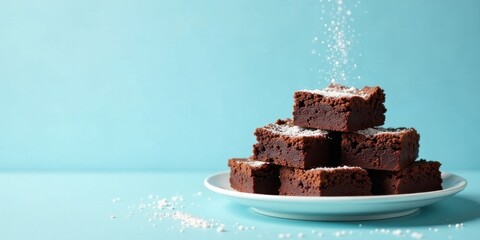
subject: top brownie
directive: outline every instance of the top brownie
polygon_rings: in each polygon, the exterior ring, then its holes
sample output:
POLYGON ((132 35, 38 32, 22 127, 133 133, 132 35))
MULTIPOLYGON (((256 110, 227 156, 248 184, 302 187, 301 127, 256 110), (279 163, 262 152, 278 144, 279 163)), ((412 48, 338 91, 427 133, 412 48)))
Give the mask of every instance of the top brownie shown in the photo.
POLYGON ((353 87, 348 87, 337 84, 332 84, 325 88, 317 90, 303 90, 295 92, 294 96, 293 117, 293 124, 305 128, 312 128, 344 132, 350 132, 376 126, 383 125, 385 120, 385 115, 386 109, 384 105, 385 99, 384 90, 377 86, 373 87, 365 87, 361 89, 357 89, 353 87))

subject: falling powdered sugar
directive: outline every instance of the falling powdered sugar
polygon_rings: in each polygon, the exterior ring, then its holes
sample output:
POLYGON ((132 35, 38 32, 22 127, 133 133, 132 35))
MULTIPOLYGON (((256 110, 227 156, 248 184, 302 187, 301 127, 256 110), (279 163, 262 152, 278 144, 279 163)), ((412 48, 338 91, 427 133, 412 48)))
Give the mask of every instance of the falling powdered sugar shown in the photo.
MULTIPOLYGON (((353 12, 350 8, 359 6, 360 1, 355 2, 340 0, 320 0, 320 11, 321 15, 319 19, 319 23, 321 30, 320 35, 314 37, 312 41, 316 46, 311 51, 312 55, 320 57, 320 69, 317 70, 320 74, 320 78, 332 83, 339 82, 346 84, 351 79, 354 72, 357 68, 351 53, 351 49, 356 42, 355 38, 359 36, 350 24, 354 22, 353 12)), ((360 79, 360 76, 356 76, 355 79, 360 79)))

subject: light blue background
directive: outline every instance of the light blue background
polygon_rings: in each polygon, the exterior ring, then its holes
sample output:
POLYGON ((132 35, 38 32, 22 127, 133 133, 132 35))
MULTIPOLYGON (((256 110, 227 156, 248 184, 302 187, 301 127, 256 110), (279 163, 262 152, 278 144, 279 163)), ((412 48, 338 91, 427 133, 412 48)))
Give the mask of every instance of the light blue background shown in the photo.
MULTIPOLYGON (((325 87, 326 82, 318 83, 317 65, 319 59, 311 55, 313 37, 320 33, 318 1, 271 0, 261 1, 227 1, 215 0, 193 1, 170 0, 154 1, 4 1, 0 5, 0 170, 24 169, 143 170, 176 169, 225 169, 228 157, 250 156, 254 129, 280 118, 291 116, 293 91, 300 89, 325 87)), ((354 82, 355 86, 380 85, 387 91, 387 126, 414 126, 421 134, 421 157, 442 161, 444 169, 480 169, 478 154, 480 111, 479 91, 480 69, 480 1, 389 0, 385 1, 364 1, 354 11, 356 20, 352 25, 362 35, 352 54, 363 54, 357 61, 362 79, 354 82)))

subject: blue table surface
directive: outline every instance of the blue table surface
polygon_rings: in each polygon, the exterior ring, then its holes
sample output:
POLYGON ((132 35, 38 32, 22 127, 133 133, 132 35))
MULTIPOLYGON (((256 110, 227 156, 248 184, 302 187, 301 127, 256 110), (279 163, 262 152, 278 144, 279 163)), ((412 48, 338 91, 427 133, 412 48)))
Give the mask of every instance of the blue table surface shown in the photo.
POLYGON ((421 239, 480 239, 480 171, 451 171, 465 178, 470 183, 464 191, 448 199, 424 208, 412 215, 395 219, 357 222, 322 222, 278 219, 253 213, 248 207, 236 204, 206 189, 203 184, 203 179, 214 172, 200 172, 78 172, 0 172, 0 239, 177 239, 349 239, 414 239, 421 234, 421 239), (214 226, 210 228, 195 228, 191 225, 182 226, 181 216, 191 216, 206 221, 214 226), (219 225, 223 225, 224 231, 217 232, 219 225), (158 209, 159 200, 164 209, 158 209), (174 216, 175 212, 184 214, 174 216), (169 209, 171 203, 175 209, 169 209))

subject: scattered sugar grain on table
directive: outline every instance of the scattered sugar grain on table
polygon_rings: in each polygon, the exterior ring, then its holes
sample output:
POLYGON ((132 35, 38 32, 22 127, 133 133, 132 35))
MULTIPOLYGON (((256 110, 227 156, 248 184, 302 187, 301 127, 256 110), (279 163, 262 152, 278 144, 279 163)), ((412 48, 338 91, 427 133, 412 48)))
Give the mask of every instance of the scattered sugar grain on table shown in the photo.
POLYGON ((415 239, 421 239, 423 238, 423 234, 418 232, 412 232, 410 236, 415 239))
POLYGON ((344 236, 348 233, 344 230, 340 231, 338 231, 332 234, 336 237, 339 237, 344 236))
POLYGON ((398 229, 392 231, 392 235, 398 236, 402 236, 403 235, 402 230, 398 229))
POLYGON ((290 239, 291 238, 291 234, 289 233, 280 233, 279 235, 278 233, 278 238, 281 239, 290 239))
POLYGON ((218 226, 216 230, 218 232, 225 232, 225 226, 222 224, 218 226))
MULTIPOLYGON (((176 195, 169 197, 161 197, 150 193, 146 198, 140 198, 139 202, 131 205, 127 207, 128 213, 126 216, 127 219, 131 219, 137 215, 142 217, 153 227, 159 227, 158 222, 170 221, 171 222, 176 222, 179 224, 166 228, 169 230, 177 230, 182 233, 190 229, 204 229, 221 233, 228 232, 227 228, 225 224, 212 218, 208 219, 194 214, 186 210, 185 205, 199 206, 199 204, 192 201, 186 201, 182 195, 176 195)), ((235 233, 256 230, 256 227, 243 224, 237 222, 230 227, 238 231, 232 231, 235 233)), ((192 194, 193 198, 204 196, 201 191, 192 194)), ((120 198, 115 198, 111 202, 116 204, 120 198)), ((290 238, 291 234, 284 234, 285 238, 290 238)), ((116 215, 111 215, 111 218, 117 218, 116 215)))
MULTIPOLYGON (((175 195, 170 197, 161 197, 157 195, 149 194, 145 201, 142 197, 139 202, 127 208, 130 212, 128 213, 127 218, 130 219, 136 214, 133 213, 137 212, 145 218, 147 222, 151 223, 151 227, 157 227, 157 222, 163 222, 164 220, 178 222, 178 226, 172 226, 171 229, 176 229, 180 232, 183 232, 189 229, 212 229, 218 232, 226 232, 225 225, 212 219, 206 219, 183 210, 185 208, 184 204, 185 204, 183 196, 179 195, 175 195)), ((194 196, 202 196, 201 192, 196 192, 194 196)), ((113 203, 117 203, 119 198, 114 198, 113 203)), ((113 214, 111 218, 116 218, 113 214)))

